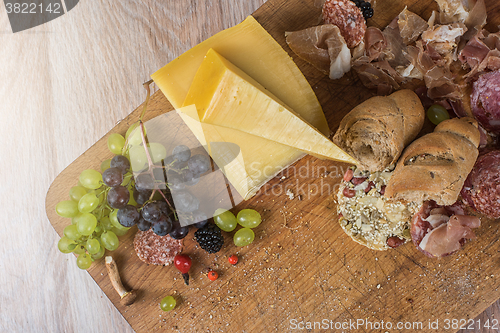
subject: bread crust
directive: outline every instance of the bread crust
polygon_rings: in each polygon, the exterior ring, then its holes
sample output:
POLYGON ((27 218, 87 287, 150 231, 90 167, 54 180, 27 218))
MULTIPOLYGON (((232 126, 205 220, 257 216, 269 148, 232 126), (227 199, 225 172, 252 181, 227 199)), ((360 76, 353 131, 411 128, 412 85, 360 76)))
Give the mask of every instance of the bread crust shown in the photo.
POLYGON ((405 149, 387 186, 385 192, 386 196, 399 200, 421 203, 426 200, 434 200, 439 205, 451 205, 456 202, 460 191, 478 156, 479 132, 477 122, 470 117, 449 119, 440 123, 433 132, 423 136, 412 143, 405 149))
POLYGON ((404 148, 408 144, 415 138, 422 128, 425 117, 425 112, 417 95, 412 90, 400 90, 388 96, 377 96, 371 98, 352 109, 342 120, 338 129, 333 138, 333 142, 359 161, 359 168, 370 172, 381 171, 396 163, 404 148))

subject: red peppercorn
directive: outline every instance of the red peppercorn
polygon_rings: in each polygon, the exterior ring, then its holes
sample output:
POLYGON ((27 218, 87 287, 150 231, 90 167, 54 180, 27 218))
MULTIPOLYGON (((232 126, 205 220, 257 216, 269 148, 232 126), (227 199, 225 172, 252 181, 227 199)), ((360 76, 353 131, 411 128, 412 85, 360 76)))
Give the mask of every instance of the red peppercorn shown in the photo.
POLYGON ((174 264, 177 269, 181 272, 184 279, 186 285, 189 285, 189 276, 188 272, 191 266, 191 260, 189 256, 183 254, 179 254, 174 257, 174 264))
POLYGON ((218 277, 218 273, 214 271, 210 271, 208 274, 208 278, 212 281, 215 281, 218 277))
POLYGON ((233 265, 236 265, 238 261, 238 256, 237 256, 235 254, 231 255, 228 259, 229 263, 233 265))

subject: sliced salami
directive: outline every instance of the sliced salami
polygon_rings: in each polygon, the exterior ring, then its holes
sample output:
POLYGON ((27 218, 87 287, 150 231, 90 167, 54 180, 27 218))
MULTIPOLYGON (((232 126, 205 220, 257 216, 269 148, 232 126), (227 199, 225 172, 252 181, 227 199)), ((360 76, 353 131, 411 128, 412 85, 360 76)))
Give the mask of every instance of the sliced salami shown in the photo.
POLYGON ((145 232, 141 231, 137 232, 134 239, 134 248, 139 259, 148 264, 161 265, 168 265, 172 263, 174 259, 174 257, 182 251, 183 244, 183 240, 175 240, 168 235, 164 236, 158 236, 151 229, 145 232))
POLYGON ((491 72, 481 75, 477 81, 473 83, 473 88, 471 98, 472 111, 474 116, 480 124, 485 129, 497 134, 500 134, 500 70, 491 72))
POLYGON ((326 0, 322 10, 323 15, 323 19, 326 23, 335 25, 339 27, 341 33, 344 38, 346 43, 349 48, 354 48, 363 40, 367 27, 361 10, 350 0, 326 0))
POLYGON ((482 153, 477 160, 473 169, 464 184, 461 194, 464 201, 469 205, 481 213, 493 218, 500 218, 500 150, 494 150, 482 153))

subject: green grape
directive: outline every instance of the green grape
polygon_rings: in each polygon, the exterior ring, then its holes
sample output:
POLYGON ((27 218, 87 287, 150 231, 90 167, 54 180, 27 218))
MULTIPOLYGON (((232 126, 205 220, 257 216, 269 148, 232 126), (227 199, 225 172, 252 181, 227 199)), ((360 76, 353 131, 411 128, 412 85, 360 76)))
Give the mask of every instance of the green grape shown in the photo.
POLYGON ((99 201, 98 200, 98 205, 103 203, 105 196, 102 190, 99 188, 100 189, 91 190, 87 193, 91 193, 93 194, 97 197, 99 201))
POLYGON ((103 257, 105 253, 105 249, 99 241, 100 245, 99 250, 97 253, 93 254, 91 254, 91 258, 94 260, 97 260, 103 257))
POLYGON ((107 159, 103 161, 100 166, 101 173, 102 173, 106 170, 110 168, 111 159, 107 159))
POLYGON ((139 122, 135 122, 137 123, 133 123, 127 130, 125 135, 125 139, 128 139, 131 133, 139 126, 139 122))
POLYGON ((113 251, 117 249, 119 245, 119 241, 118 238, 114 232, 110 231, 105 231, 101 236, 101 242, 104 247, 108 250, 113 251))
POLYGON ((56 212, 59 216, 70 218, 74 217, 79 214, 78 213, 78 206, 76 202, 72 200, 66 200, 58 203, 55 208, 56 212))
POLYGON ((128 185, 130 190, 131 187, 133 190, 133 186, 131 180, 133 176, 131 173, 127 173, 124 175, 123 182, 122 181, 121 185, 124 186, 128 185))
POLYGON ((107 142, 108 146, 108 148, 113 154, 117 155, 121 154, 123 148, 125 144, 125 138, 121 135, 117 133, 112 133, 108 138, 107 142))
POLYGON ((111 223, 110 218, 108 216, 104 216, 104 217, 99 220, 101 221, 99 221, 103 230, 109 230, 114 226, 111 223))
POLYGON ((87 169, 82 172, 79 177, 80 182, 85 188, 92 189, 96 189, 100 187, 101 187, 102 179, 102 175, 98 171, 91 169, 87 169))
POLYGON ((150 155, 153 162, 153 163, 157 163, 166 158, 167 154, 166 148, 160 143, 152 143, 148 144, 150 155))
POLYGON ((82 235, 84 236, 88 236, 92 234, 97 224, 97 220, 95 216, 93 214, 87 213, 83 213, 78 219, 76 224, 78 232, 82 235))
POLYGON ((214 220, 217 226, 224 231, 228 232, 232 231, 236 228, 237 224, 237 222, 236 218, 233 213, 227 210, 220 208, 215 211, 214 216, 214 220))
POLYGON ((86 252, 85 246, 84 245, 80 243, 81 244, 77 244, 75 248, 74 248, 72 252, 76 254, 82 254, 86 252))
POLYGON ((146 166, 148 162, 147 157, 145 150, 143 146, 135 146, 129 149, 131 167, 133 171, 137 171, 141 170, 146 166))
POLYGON ((98 240, 93 238, 89 238, 86 243, 86 248, 89 254, 95 254, 99 252, 100 248, 100 244, 98 240))
POLYGON ((63 236, 58 242, 58 249, 63 253, 71 253, 73 250, 73 246, 77 244, 70 239, 65 236, 63 236))
POLYGON ((236 246, 240 247, 248 245, 252 243, 255 237, 254 231, 249 228, 241 228, 241 229, 237 231, 234 235, 233 239, 236 246))
POLYGON ((128 205, 137 206, 139 205, 137 203, 133 196, 133 186, 129 186, 128 189, 130 194, 129 199, 128 205))
POLYGON ((167 296, 163 298, 160 303, 160 308, 164 311, 170 311, 175 308, 176 304, 176 301, 174 297, 172 296, 167 296))
POLYGON ((261 224, 261 220, 262 222, 261 216, 258 212, 252 209, 242 209, 237 215, 237 222, 242 226, 248 228, 254 228, 261 224))
POLYGON ((81 199, 81 197, 87 194, 87 189, 86 189, 82 186, 75 186, 70 189, 69 194, 71 199, 77 202, 81 199))
POLYGON ((69 239, 74 241, 80 238, 81 236, 82 235, 78 232, 77 227, 77 226, 73 224, 71 225, 66 226, 63 232, 65 236, 69 239))
POLYGON ((113 232, 118 236, 122 236, 126 234, 130 228, 127 228, 123 227, 123 229, 119 229, 114 227, 110 230, 113 232))
POLYGON ((89 268, 92 264, 92 260, 89 254, 83 253, 84 254, 80 254, 76 260, 77 264, 77 265, 80 269, 85 270, 89 268))
POLYGON ((437 104, 433 104, 427 111, 427 116, 430 121, 434 124, 437 125, 441 122, 450 118, 448 111, 442 106, 437 104))
POLYGON ((94 193, 91 192, 84 195, 80 200, 78 204, 78 210, 82 213, 89 213, 93 211, 98 206, 99 202, 99 200, 94 193))
MULTIPOLYGON (((143 143, 142 141, 141 130, 139 124, 140 123, 134 123, 128 130, 126 136, 128 139, 128 143, 129 147, 137 146, 143 143)), ((147 132, 146 128, 144 125, 144 134, 146 138, 147 132)))
POLYGON ((103 229, 101 225, 98 223, 94 231, 94 233, 98 234, 102 233, 103 229))

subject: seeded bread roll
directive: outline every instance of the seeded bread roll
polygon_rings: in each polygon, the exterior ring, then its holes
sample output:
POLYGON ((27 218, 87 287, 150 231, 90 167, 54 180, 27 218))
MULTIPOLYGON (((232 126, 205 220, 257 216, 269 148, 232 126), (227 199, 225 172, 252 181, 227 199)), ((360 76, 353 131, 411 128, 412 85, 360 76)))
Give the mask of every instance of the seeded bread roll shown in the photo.
POLYGON ((385 192, 386 196, 400 200, 421 203, 426 200, 434 200, 439 205, 451 205, 455 203, 466 178, 471 171, 478 156, 478 149, 480 135, 477 122, 472 118, 466 117, 464 118, 454 118, 441 122, 434 131, 416 140, 405 149, 387 186, 385 192))
POLYGON ((342 120, 338 129, 333 138, 333 142, 359 161, 359 168, 370 172, 381 171, 396 163, 403 150, 417 135, 422 128, 425 117, 425 112, 417 95, 412 90, 400 90, 386 97, 378 96, 369 99, 351 110, 342 120))

